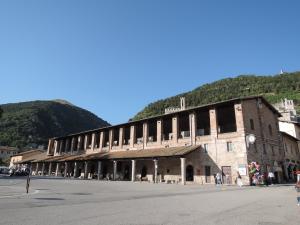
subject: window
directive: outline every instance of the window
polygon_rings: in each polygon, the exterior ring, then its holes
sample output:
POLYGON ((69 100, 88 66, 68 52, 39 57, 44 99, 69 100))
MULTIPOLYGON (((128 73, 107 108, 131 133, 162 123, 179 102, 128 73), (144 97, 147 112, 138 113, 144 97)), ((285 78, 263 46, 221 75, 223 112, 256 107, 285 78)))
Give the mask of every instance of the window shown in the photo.
POLYGON ((256 141, 254 144, 254 151, 257 153, 258 152, 257 147, 256 141))
POLYGON ((275 155, 274 146, 271 146, 272 155, 274 156, 275 155))
POLYGON ((254 130, 254 123, 253 119, 250 119, 250 126, 251 130, 254 130))
POLYGON ((272 128, 272 127, 269 123, 268 127, 270 136, 271 135, 272 136, 273 135, 272 128))
POLYGON ((205 144, 203 145, 204 153, 208 153, 208 144, 205 144))
POLYGON ((232 152, 233 148, 232 147, 232 142, 227 142, 227 152, 232 152))

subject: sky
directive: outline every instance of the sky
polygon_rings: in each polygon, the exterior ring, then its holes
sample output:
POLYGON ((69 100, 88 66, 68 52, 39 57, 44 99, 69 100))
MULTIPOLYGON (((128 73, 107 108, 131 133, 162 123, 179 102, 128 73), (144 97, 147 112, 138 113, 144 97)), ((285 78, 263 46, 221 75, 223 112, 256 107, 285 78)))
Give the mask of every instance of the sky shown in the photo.
POLYGON ((82 1, 74 0, 25 0, 0 0, 0 104, 34 100, 64 99, 80 107, 87 109, 112 124, 126 122, 151 102, 192 90, 200 85, 228 77, 233 77, 243 74, 272 75, 279 73, 281 69, 291 72, 300 70, 300 1, 258 0, 245 1, 233 0, 220 1, 214 0, 203 1, 181 0, 136 0, 82 1))

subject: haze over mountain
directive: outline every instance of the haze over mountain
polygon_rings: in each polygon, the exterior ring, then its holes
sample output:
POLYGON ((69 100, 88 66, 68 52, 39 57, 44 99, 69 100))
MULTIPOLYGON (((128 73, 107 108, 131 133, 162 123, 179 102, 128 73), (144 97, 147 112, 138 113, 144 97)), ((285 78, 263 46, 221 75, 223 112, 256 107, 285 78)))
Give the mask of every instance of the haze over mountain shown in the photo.
POLYGON ((3 111, 2 117, 0 119, 0 145, 14 146, 23 148, 26 147, 35 147, 39 145, 43 145, 46 146, 50 137, 61 136, 68 134, 110 125, 110 124, 92 113, 79 107, 75 106, 64 100, 43 101, 34 101, 8 104, 0 105, 3 111))
POLYGON ((283 98, 293 99, 298 112, 300 112, 300 72, 295 72, 293 73, 286 73, 278 75, 269 76, 242 75, 235 78, 227 78, 208 84, 203 85, 189 92, 183 93, 151 103, 148 105, 141 111, 134 116, 133 120, 135 120, 157 115, 163 114, 165 108, 173 106, 175 107, 179 107, 179 98, 184 96, 186 99, 186 105, 189 107, 202 105, 244 96, 257 95, 262 95, 271 103, 279 102, 283 98))

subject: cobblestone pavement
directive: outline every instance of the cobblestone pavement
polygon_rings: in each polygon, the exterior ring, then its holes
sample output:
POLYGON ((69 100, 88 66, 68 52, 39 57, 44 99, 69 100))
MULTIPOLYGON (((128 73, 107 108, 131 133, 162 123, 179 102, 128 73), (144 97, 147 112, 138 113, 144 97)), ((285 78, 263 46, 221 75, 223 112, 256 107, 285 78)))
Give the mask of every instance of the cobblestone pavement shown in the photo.
POLYGON ((161 184, 102 181, 55 179, 43 178, 32 178, 29 195, 25 194, 26 178, 18 178, 0 177, 0 225, 46 225, 50 224, 73 225, 91 225, 95 224, 120 225, 149 225, 168 224, 172 225, 181 224, 201 224, 205 225, 214 224, 221 224, 240 225, 245 224, 258 225, 277 224, 300 224, 300 208, 295 200, 297 196, 293 186, 289 185, 264 187, 245 187, 227 186, 217 187, 210 185, 193 185, 161 184))

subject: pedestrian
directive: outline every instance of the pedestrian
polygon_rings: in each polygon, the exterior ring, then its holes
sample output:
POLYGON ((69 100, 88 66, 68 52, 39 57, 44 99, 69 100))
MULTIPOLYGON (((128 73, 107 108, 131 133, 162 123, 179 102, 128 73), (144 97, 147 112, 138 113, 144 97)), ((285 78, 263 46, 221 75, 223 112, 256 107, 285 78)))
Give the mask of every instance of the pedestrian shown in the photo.
POLYGON ((300 194, 299 196, 300 190, 300 180, 296 183, 295 187, 297 194, 297 203, 299 207, 300 205, 300 194))
POLYGON ((217 184, 216 174, 213 174, 214 179, 215 183, 216 186, 217 184))
POLYGON ((217 185, 221 185, 222 183, 222 181, 221 174, 219 173, 216 174, 217 185))
POLYGON ((237 172, 237 184, 240 188, 241 187, 243 186, 242 179, 242 178, 239 172, 237 172))
POLYGON ((30 183, 30 177, 28 173, 26 183, 26 192, 28 195, 30 183))
POLYGON ((270 185, 274 185, 273 184, 274 177, 275 177, 273 172, 271 170, 268 174, 268 180, 270 185))

